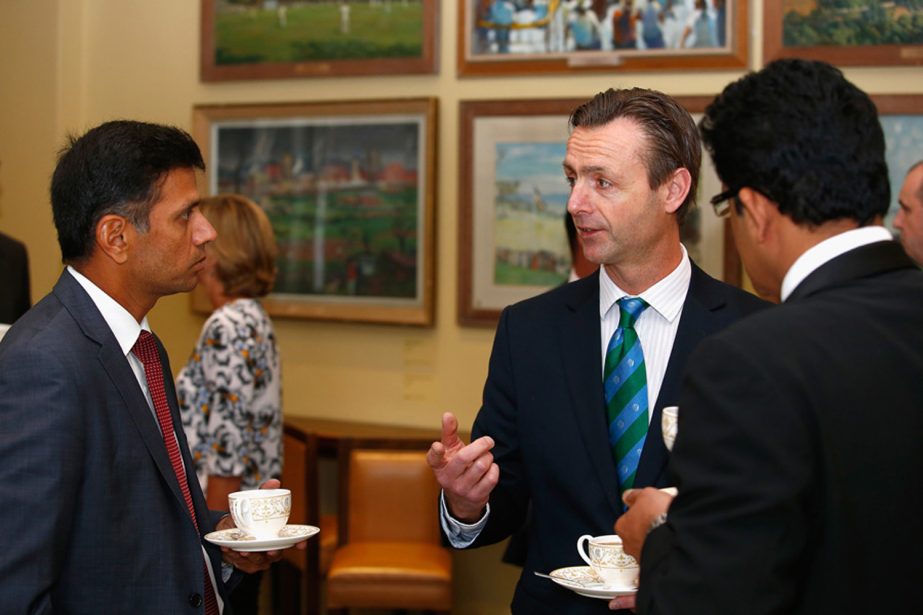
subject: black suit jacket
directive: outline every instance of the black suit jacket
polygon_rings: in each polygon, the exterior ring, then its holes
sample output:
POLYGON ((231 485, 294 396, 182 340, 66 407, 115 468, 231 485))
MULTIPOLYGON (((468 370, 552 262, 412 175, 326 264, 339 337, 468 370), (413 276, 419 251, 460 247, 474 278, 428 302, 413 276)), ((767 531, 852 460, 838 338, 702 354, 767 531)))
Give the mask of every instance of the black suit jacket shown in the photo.
MULTIPOLYGON (((167 357, 158 342, 168 399, 189 481, 200 533, 193 526, 153 415, 125 355, 91 299, 71 275, 64 272, 50 295, 46 296, 11 328, 0 344, 0 502, 0 525, 5 533, 0 554, 0 613, 49 613, 90 614, 124 612, 155 615, 200 612, 189 605, 202 595, 205 580, 201 536, 215 526, 197 482, 180 420, 167 357)), ((220 550, 206 542, 206 547, 225 599, 220 550)))
POLYGON ((895 242, 884 241, 855 249, 823 265, 806 278, 783 305, 759 313, 704 341, 694 353, 680 399, 680 423, 671 463, 678 479, 679 495, 670 507, 668 524, 650 533, 643 551, 639 612, 648 614, 713 613, 725 614, 834 615, 918 612, 923 571, 923 372, 923 277, 895 242))
POLYGON ((0 232, 0 323, 10 324, 14 322, 29 309, 31 304, 30 291, 30 283, 27 252, 24 244, 0 232))
MULTIPOLYGON (((513 599, 512 612, 533 615, 543 613, 608 613, 605 601, 581 597, 533 574, 533 570, 545 573, 560 567, 583 564, 576 552, 576 539, 583 534, 612 534, 614 522, 622 511, 615 464, 608 442, 602 382, 598 276, 590 276, 505 309, 498 324, 481 408, 473 426, 473 438, 488 434, 497 442, 493 452, 500 469, 500 482, 491 495, 488 523, 472 547, 502 541, 522 525, 529 501, 532 505, 527 559, 513 599)), ((665 377, 654 411, 636 477, 636 485, 667 485, 665 471, 667 456, 660 430, 661 407, 676 403, 680 376, 689 353, 701 339, 765 304, 750 294, 717 281, 693 265, 692 278, 665 377)))

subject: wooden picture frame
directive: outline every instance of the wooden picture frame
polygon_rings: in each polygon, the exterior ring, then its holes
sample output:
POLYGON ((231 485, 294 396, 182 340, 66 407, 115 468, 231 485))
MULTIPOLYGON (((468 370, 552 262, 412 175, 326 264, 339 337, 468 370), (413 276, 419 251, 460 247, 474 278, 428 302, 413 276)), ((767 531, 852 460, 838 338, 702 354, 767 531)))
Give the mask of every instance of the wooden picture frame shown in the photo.
MULTIPOLYGON (((279 246, 279 272, 274 290, 262 303, 273 316, 430 326, 434 319, 436 99, 432 98, 380 100, 252 105, 206 105, 194 107, 193 135, 201 147, 208 167, 206 193, 233 192, 245 195, 263 207, 272 222, 279 246)), ((193 294, 193 309, 211 311, 201 292, 193 294)))
MULTIPOLYGON (((566 148, 568 118, 571 111, 586 99, 550 99, 542 100, 476 100, 460 102, 459 244, 458 297, 457 319, 460 325, 494 326, 503 307, 542 292, 567 281, 571 261, 563 222, 568 190, 561 166, 566 148), (528 169, 519 175, 517 169, 528 169)), ((712 275, 739 286, 742 278, 741 264, 725 221, 715 216, 707 200, 723 190, 707 156, 703 152, 703 169, 700 175, 698 207, 690 212, 683 230, 685 243, 693 259, 712 275)), ((701 113, 712 97, 677 97, 678 102, 695 115, 701 113)))
POLYGON ((204 82, 309 77, 435 73, 437 69, 436 37, 438 16, 438 0, 371 0, 367 2, 294 2, 290 0, 269 0, 257 1, 201 0, 201 28, 200 77, 204 82))
MULTIPOLYGON (((764 47, 764 63, 781 58, 799 58, 821 60, 840 66, 860 66, 915 65, 923 64, 923 28, 916 32, 910 31, 902 35, 913 39, 904 44, 879 44, 845 45, 822 42, 832 36, 823 32, 823 24, 833 16, 844 20, 845 28, 851 25, 854 29, 861 26, 861 21, 846 21, 848 17, 839 17, 831 13, 834 9, 822 9, 815 7, 813 13, 808 13, 809 3, 799 2, 803 10, 789 9, 790 0, 766 1, 764 3, 763 33, 764 47), (798 44, 799 39, 819 39, 821 43, 798 44), (804 34, 798 34, 803 25, 808 31, 804 34)), ((881 10, 886 23, 892 23, 901 18, 895 11, 908 11, 907 7, 898 7, 895 2, 886 3, 881 0, 868 0, 866 10, 881 10)), ((849 36, 871 36, 857 31, 849 36)), ((919 8, 920 14, 923 19, 923 8, 919 8)))
POLYGON ((663 10, 663 0, 633 0, 635 11, 624 14, 630 24, 620 28, 619 3, 610 3, 605 0, 543 0, 525 8, 516 8, 512 11, 493 8, 511 0, 458 0, 458 40, 457 69, 460 76, 495 76, 519 74, 706 69, 740 69, 748 66, 748 0, 704 0, 708 3, 702 23, 694 19, 698 13, 693 0, 663 10), (705 47, 692 47, 699 22, 704 25, 699 36, 705 47), (655 24, 648 31, 657 36, 644 36, 645 23, 655 24), (597 19, 595 27, 589 12, 578 13, 585 5, 597 19), (578 40, 588 37, 585 49, 578 49, 578 40), (577 23, 591 22, 587 28, 578 28, 577 23), (684 41, 686 48, 669 47, 684 41), (508 40, 503 52, 502 38, 508 40))

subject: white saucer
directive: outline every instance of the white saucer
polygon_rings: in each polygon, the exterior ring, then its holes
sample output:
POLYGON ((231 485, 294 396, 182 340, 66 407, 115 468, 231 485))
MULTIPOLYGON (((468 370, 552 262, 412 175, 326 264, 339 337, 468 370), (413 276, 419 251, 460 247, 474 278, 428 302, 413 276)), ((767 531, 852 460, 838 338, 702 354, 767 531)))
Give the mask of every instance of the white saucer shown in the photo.
POLYGON ((206 534, 204 538, 210 542, 217 545, 230 548, 237 551, 254 552, 284 549, 292 546, 316 534, 320 531, 317 527, 305 525, 287 525, 280 530, 278 537, 263 539, 257 539, 236 528, 216 531, 206 534))
POLYGON ((549 575, 554 582, 583 596, 609 600, 618 596, 631 595, 637 592, 637 587, 622 588, 606 585, 590 566, 574 566, 554 570, 549 575))

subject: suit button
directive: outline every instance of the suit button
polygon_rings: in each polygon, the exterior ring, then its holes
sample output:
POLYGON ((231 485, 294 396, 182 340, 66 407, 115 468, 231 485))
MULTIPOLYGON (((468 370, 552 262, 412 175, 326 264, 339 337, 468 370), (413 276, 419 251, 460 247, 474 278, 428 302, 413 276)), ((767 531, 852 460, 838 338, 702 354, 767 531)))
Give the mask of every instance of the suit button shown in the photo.
POLYGON ((197 608, 202 606, 203 600, 202 596, 198 593, 193 593, 188 596, 188 601, 191 606, 197 608))

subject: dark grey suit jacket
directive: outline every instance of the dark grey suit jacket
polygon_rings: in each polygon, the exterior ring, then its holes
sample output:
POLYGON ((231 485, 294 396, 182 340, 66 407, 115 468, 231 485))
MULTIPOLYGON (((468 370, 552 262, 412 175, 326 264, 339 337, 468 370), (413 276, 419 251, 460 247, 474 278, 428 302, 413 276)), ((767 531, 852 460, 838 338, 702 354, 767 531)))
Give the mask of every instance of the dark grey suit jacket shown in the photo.
POLYGON ((643 549, 639 612, 649 614, 710 613, 760 615, 838 615, 918 612, 923 576, 923 342, 923 277, 895 242, 887 241, 857 248, 825 264, 809 275, 783 304, 750 317, 703 342, 693 355, 680 398, 680 424, 671 462, 678 480, 679 494, 671 506, 668 523, 650 534, 643 549))
MULTIPOLYGON (((544 613, 608 613, 605 601, 581 597, 533 574, 533 570, 546 573, 561 566, 582 565, 574 545, 581 534, 609 534, 622 511, 615 465, 607 437, 600 350, 599 281, 596 274, 505 309, 497 328, 482 405, 474 425, 472 439, 487 434, 496 440, 494 455, 500 467, 500 482, 490 498, 491 511, 487 525, 473 546, 490 544, 505 538, 522 526, 528 502, 532 507, 527 559, 512 603, 512 612, 532 615, 544 613)), ((695 265, 665 378, 654 411, 636 477, 637 486, 666 485, 667 456, 660 430, 661 407, 676 403, 678 384, 688 355, 701 339, 766 304, 750 294, 710 278, 695 265)))
MULTIPOLYGON (((90 298, 71 275, 65 272, 51 292, 13 326, 0 344, 0 524, 4 533, 0 557, 0 613, 136 614, 195 613, 204 588, 203 543, 190 518, 154 418, 134 374, 117 341, 90 298)), ((160 346, 167 392, 186 468, 193 468, 178 412, 167 357, 160 346)), ((214 526, 193 471, 187 474, 201 534, 214 526)), ((220 551, 209 543, 205 544, 222 593, 220 551)))

